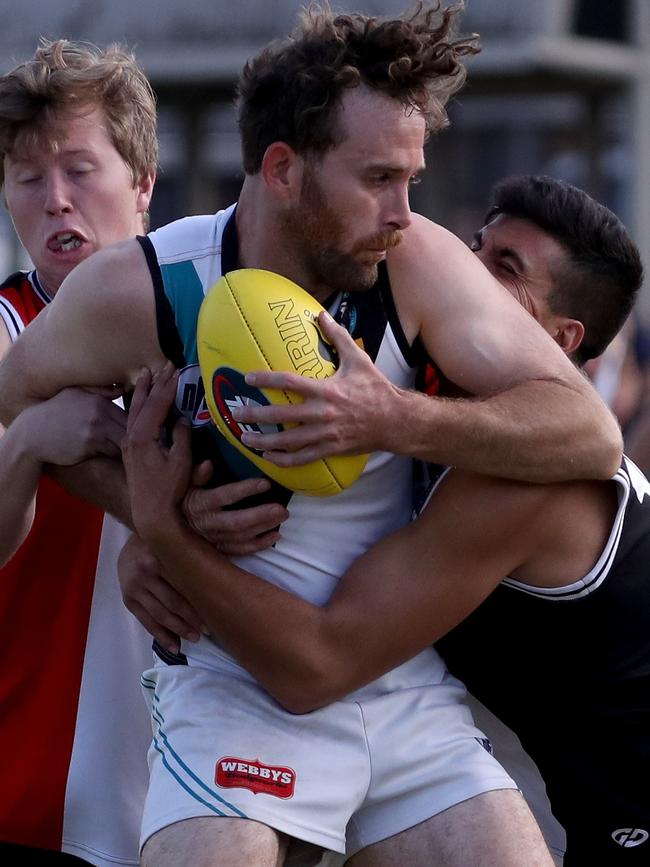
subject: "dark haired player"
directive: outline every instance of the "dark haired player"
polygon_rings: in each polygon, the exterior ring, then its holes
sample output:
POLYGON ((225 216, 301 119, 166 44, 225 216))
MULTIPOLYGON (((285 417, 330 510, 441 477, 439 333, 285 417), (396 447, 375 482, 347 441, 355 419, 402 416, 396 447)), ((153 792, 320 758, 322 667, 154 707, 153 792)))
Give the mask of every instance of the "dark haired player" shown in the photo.
MULTIPOLYGON (((169 568, 169 579, 201 609, 208 625, 277 700, 294 712, 305 713, 335 700, 415 654, 435 639, 448 665, 485 704, 514 729, 544 775, 553 811, 567 831, 566 867, 648 863, 650 806, 647 784, 650 767, 650 483, 627 458, 611 480, 528 485, 452 469, 443 473, 419 519, 373 548, 346 573, 330 601, 319 608, 199 552, 174 560, 166 552, 184 550, 192 537, 179 519, 168 484, 140 470, 142 458, 157 453, 147 429, 166 406, 162 390, 131 427, 137 438, 126 466, 146 534, 169 568), (153 490, 166 507, 162 525, 150 526, 141 492, 153 490)), ((642 272, 638 251, 617 217, 579 190, 548 178, 523 177, 506 181, 496 189, 496 204, 475 242, 476 254, 572 357, 585 359, 602 351, 624 321, 640 284, 642 272)), ((343 355, 353 349, 342 329, 336 340, 343 355)))

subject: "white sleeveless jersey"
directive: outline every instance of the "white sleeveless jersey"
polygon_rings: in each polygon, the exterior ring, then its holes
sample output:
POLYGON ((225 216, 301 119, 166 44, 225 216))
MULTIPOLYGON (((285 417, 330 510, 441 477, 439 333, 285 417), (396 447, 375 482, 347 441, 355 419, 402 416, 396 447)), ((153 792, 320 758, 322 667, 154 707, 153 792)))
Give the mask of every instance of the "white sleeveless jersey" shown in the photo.
MULTIPOLYGON (((281 540, 271 549, 235 560, 240 566, 313 603, 325 604, 344 571, 378 540, 408 523, 412 499, 412 462, 409 458, 386 453, 373 453, 359 481, 335 497, 317 498, 285 492, 291 517, 281 526, 281 540)), ((212 216, 189 217, 169 225, 140 240, 151 271, 156 294, 159 334, 162 350, 182 370, 177 397, 177 409, 188 417, 196 429, 211 428, 198 375, 196 347, 196 321, 203 297, 222 274, 239 267, 234 205, 212 216)), ((328 306, 335 318, 343 308, 348 330, 372 357, 376 365, 395 385, 408 388, 415 384, 416 358, 401 331, 385 270, 375 286, 366 292, 344 293, 328 306)), ((188 664, 228 671, 238 677, 250 680, 250 675, 228 654, 207 638, 196 644, 184 642, 182 650, 188 664)), ((413 674, 413 682, 419 682, 423 671, 430 681, 432 667, 444 674, 444 665, 434 650, 428 650, 400 669, 397 682, 403 687, 407 669, 413 674)), ((394 673, 388 673, 380 682, 364 688, 364 693, 393 688, 394 673)), ((216 432, 212 445, 221 439, 216 432)))

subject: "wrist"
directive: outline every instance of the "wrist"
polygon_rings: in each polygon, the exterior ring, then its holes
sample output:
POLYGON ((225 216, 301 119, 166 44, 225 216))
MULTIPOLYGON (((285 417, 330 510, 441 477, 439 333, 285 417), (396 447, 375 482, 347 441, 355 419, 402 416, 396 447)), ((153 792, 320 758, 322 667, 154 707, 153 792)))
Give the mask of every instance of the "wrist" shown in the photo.
POLYGON ((410 444, 413 421, 418 415, 417 409, 414 405, 422 396, 417 392, 393 386, 389 399, 382 408, 380 417, 382 421, 377 427, 381 437, 380 450, 398 455, 403 454, 411 455, 410 444))
POLYGON ((40 430, 36 422, 32 418, 31 407, 23 411, 12 423, 3 434, 4 450, 6 450, 7 460, 25 467, 30 467, 40 472, 45 459, 39 454, 39 442, 40 430))
POLYGON ((178 507, 160 510, 152 510, 149 503, 147 510, 138 510, 137 506, 131 505, 134 528, 138 536, 151 552, 155 554, 179 543, 189 528, 178 507))

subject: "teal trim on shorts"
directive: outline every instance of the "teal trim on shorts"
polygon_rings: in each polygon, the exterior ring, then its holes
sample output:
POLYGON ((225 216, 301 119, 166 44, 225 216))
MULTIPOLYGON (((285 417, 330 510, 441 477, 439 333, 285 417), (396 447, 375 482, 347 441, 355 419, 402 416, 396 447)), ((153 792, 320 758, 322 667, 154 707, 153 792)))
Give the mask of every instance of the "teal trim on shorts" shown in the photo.
POLYGON ((145 688, 153 691, 152 718, 158 725, 158 737, 154 733, 153 740, 155 749, 160 753, 164 767, 176 781, 190 796, 217 815, 224 817, 230 817, 249 818, 245 813, 227 801, 192 771, 172 746, 167 735, 163 729, 164 723, 164 718, 155 704, 159 704, 159 698, 155 692, 155 682, 141 677, 141 684, 145 688), (207 794, 217 802, 218 806, 206 800, 203 793, 207 794))

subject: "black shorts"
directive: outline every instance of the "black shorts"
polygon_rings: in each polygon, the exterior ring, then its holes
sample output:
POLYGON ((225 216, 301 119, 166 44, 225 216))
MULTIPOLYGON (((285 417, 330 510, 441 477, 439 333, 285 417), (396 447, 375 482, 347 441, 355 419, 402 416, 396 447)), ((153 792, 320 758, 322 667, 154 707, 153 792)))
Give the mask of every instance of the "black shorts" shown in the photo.
POLYGON ((592 798, 582 802, 582 806, 568 810, 567 820, 563 822, 567 836, 567 846, 563 867, 633 867, 637 865, 650 866, 650 805, 632 805, 625 797, 629 792, 612 792, 595 802, 592 798))

